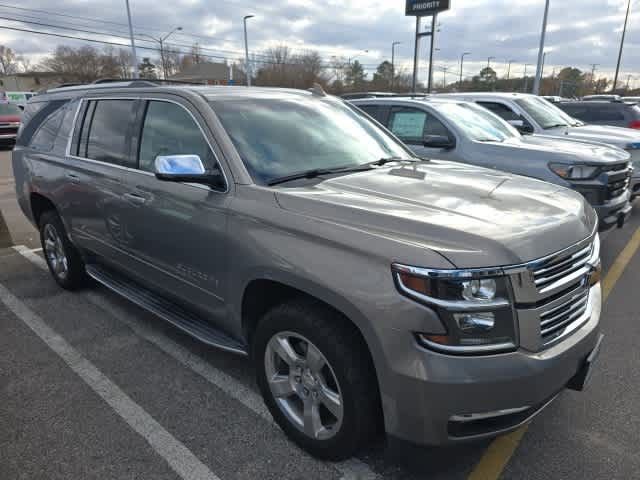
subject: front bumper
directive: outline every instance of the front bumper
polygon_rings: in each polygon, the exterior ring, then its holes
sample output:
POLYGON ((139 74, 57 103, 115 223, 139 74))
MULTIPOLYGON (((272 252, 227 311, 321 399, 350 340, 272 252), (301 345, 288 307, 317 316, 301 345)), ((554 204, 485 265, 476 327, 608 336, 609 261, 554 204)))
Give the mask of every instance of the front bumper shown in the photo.
POLYGON ((633 176, 630 180, 630 184, 631 200, 633 200, 637 197, 640 196, 640 176, 633 176))
POLYGON ((617 226, 621 227, 626 221, 631 213, 632 207, 629 201, 632 199, 631 192, 631 188, 628 191, 616 198, 605 202, 599 205, 592 205, 598 215, 599 223, 599 231, 605 231, 617 226))
MULTIPOLYGON (((598 343, 601 302, 600 283, 590 289, 589 300, 590 304, 583 323, 567 337, 545 349, 536 352, 527 350, 523 347, 514 352, 488 356, 468 357, 444 355, 421 347, 414 341, 406 340, 407 355, 391 377, 395 395, 385 395, 385 388, 382 396, 387 433, 394 438, 425 445, 442 445, 489 437, 510 431, 529 421, 537 414, 580 373, 587 358, 598 343)), ((523 316, 518 322, 527 321, 523 316)))

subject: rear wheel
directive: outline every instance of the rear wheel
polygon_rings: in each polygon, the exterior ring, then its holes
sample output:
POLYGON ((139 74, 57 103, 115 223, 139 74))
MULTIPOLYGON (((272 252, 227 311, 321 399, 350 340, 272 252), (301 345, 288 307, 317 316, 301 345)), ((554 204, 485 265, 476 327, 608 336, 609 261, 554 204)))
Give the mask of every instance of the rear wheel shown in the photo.
POLYGON ((290 438, 313 455, 325 459, 340 460, 351 457, 370 440, 381 420, 375 378, 367 353, 353 328, 345 325, 346 319, 330 309, 312 301, 300 300, 279 306, 267 313, 258 325, 253 344, 253 356, 256 366, 258 384, 268 408, 276 421, 290 438))
POLYGON ((84 263, 79 253, 69 240, 63 224, 57 212, 50 210, 42 214, 40 220, 40 234, 41 242, 45 259, 51 273, 58 284, 64 288, 70 290, 74 290, 85 286, 88 282, 84 267, 84 263))

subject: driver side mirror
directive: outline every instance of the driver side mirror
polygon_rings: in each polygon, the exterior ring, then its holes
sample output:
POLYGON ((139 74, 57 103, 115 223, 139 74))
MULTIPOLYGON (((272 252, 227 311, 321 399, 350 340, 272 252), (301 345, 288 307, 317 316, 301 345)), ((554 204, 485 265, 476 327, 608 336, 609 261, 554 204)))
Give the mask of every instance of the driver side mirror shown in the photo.
POLYGON ((423 141, 423 145, 428 148, 451 149, 455 148, 456 144, 455 140, 443 135, 425 135, 423 141))
POLYGON ((532 126, 527 123, 522 119, 519 119, 515 120, 509 120, 508 123, 519 131, 520 133, 525 134, 530 134, 534 133, 534 130, 532 126))
POLYGON ((203 163, 198 155, 168 155, 166 156, 157 156, 154 162, 156 178, 163 181, 193 183, 205 184, 210 186, 219 187, 225 183, 220 173, 211 172, 206 170, 203 163))

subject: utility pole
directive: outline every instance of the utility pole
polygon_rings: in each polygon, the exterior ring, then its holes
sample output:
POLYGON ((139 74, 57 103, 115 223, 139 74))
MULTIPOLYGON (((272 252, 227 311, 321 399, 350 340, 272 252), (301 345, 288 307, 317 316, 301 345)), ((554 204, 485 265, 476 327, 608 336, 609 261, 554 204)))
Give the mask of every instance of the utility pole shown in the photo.
POLYGON ((416 28, 414 50, 414 60, 412 82, 412 93, 416 93, 417 85, 418 72, 419 58, 419 54, 420 40, 423 35, 420 31, 421 27, 421 17, 417 15, 416 20, 416 28))
POLYGON ((443 68, 442 66, 443 72, 443 89, 447 88, 446 87, 446 77, 447 73, 450 68, 451 67, 445 66, 443 68))
POLYGON ((487 69, 490 69, 490 65, 491 61, 495 59, 495 57, 491 56, 492 57, 488 57, 487 65, 487 69))
POLYGON ((626 15, 621 40, 616 70, 612 89, 612 93, 616 91, 621 63, 626 33, 630 11, 631 4, 631 0, 628 0, 626 15))
POLYGON ((526 93, 528 92, 528 83, 527 70, 528 66, 533 66, 530 64, 525 64, 524 67, 524 85, 523 92, 526 93))
POLYGON ((543 57, 544 53, 546 32, 548 19, 548 15, 550 3, 550 0, 546 0, 541 34, 540 41, 536 74, 533 91, 534 95, 538 95, 540 90, 540 86, 544 65, 544 61, 543 57))
POLYGON ((471 52, 465 52, 461 55, 460 68, 459 85, 459 89, 463 88, 462 87, 463 77, 463 67, 465 55, 466 56, 471 54, 471 52))
POLYGON ((245 55, 245 63, 246 83, 247 87, 251 87, 251 71, 249 61, 248 47, 247 32, 247 20, 254 17, 254 15, 246 15, 243 19, 244 29, 244 33, 245 55))
POLYGON ((178 26, 162 37, 157 38, 150 35, 144 34, 139 34, 139 36, 144 36, 149 38, 159 43, 160 51, 161 67, 163 75, 163 79, 167 79, 167 62, 165 58, 164 51, 164 43, 171 35, 177 31, 181 31, 182 27, 178 26))
POLYGON ((510 72, 512 63, 516 61, 517 60, 510 59, 512 60, 508 60, 508 68, 507 75, 506 79, 509 80, 510 78, 510 72))
POLYGON ((132 60, 133 64, 132 75, 135 80, 139 77, 138 72, 138 66, 136 52, 135 41, 134 37, 133 30, 131 15, 129 3, 129 0, 125 0, 127 13, 129 30, 131 47, 132 60))
POLYGON ((429 76, 428 81, 428 94, 432 93, 433 77, 433 63, 435 43, 436 37, 435 38, 436 32, 436 27, 437 15, 435 12, 432 17, 431 35, 430 52, 430 57, 428 73, 429 76))
POLYGON ((392 73, 390 89, 393 91, 395 78, 395 49, 396 45, 398 45, 402 43, 403 42, 398 41, 394 41, 393 43, 392 41, 392 50, 391 73, 392 73))

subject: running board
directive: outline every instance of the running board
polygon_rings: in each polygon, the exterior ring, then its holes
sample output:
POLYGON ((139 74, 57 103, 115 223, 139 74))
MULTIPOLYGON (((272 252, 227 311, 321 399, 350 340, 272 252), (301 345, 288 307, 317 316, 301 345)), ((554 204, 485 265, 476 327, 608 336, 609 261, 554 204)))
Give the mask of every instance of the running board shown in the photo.
POLYGON ((166 321, 202 342, 206 344, 223 350, 242 355, 248 355, 246 346, 213 326, 207 321, 123 276, 96 264, 90 264, 86 266, 86 273, 96 281, 132 302, 166 321))

